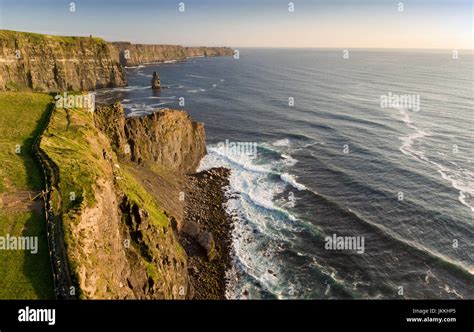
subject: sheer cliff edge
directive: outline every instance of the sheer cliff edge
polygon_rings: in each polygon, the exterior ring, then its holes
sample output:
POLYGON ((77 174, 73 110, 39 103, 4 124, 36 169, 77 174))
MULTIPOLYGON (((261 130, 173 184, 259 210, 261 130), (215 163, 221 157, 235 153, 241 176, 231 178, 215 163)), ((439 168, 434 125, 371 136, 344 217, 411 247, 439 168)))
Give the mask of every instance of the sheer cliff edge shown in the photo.
POLYGON ((4 90, 15 91, 28 90, 46 92, 57 92, 71 90, 81 91, 110 87, 118 87, 127 85, 124 66, 131 66, 149 63, 156 63, 174 60, 183 60, 189 57, 215 56, 232 55, 233 49, 225 47, 185 47, 177 45, 157 45, 133 44, 126 42, 107 42, 100 38, 92 37, 81 37, 55 36, 6 30, 0 30, 0 91, 4 90))

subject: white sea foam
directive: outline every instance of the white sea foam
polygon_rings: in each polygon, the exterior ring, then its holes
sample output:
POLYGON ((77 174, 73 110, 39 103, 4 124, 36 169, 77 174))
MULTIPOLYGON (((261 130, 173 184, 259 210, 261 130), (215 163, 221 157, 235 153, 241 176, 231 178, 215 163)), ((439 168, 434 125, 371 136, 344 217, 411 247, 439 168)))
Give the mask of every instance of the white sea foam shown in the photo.
POLYGON ((302 184, 298 183, 295 176, 287 173, 284 173, 280 175, 280 177, 284 182, 288 183, 298 190, 300 191, 308 189, 302 184))
POLYGON ((216 78, 204 76, 191 74, 190 74, 186 75, 186 76, 194 78, 209 79, 214 79, 216 78))
POLYGON ((150 74, 146 74, 142 72, 137 72, 136 74, 140 76, 142 76, 152 78, 152 75, 150 74))
MULTIPOLYGON (((245 155, 234 155, 222 148, 211 145, 208 149, 208 155, 202 160, 198 170, 203 170, 218 166, 223 166, 231 169, 229 192, 230 198, 226 204, 226 209, 230 215, 238 214, 238 221, 234 224, 233 238, 236 266, 245 273, 279 298, 291 297, 291 290, 288 283, 282 282, 280 270, 284 263, 274 259, 275 253, 282 250, 281 243, 291 242, 287 234, 302 231, 299 219, 275 200, 290 186, 303 191, 305 186, 297 182, 293 175, 286 173, 278 173, 275 169, 292 159, 290 155, 282 156, 279 161, 269 162, 259 165, 258 160, 252 159, 245 155), (264 240, 255 238, 255 236, 264 237, 264 240)), ((238 279, 238 272, 232 270, 228 272, 229 284, 227 294, 229 298, 243 298, 242 291, 251 289, 251 284, 238 279)))
POLYGON ((140 65, 136 66, 126 66, 123 68, 131 69, 138 68, 142 68, 146 66, 143 65, 140 65))
POLYGON ((290 167, 295 165, 298 161, 298 160, 294 158, 290 155, 289 155, 282 153, 281 156, 283 158, 283 162, 285 166, 290 167))
POLYGON ((474 212, 474 173, 464 170, 460 170, 455 163, 453 168, 448 167, 426 156, 425 152, 414 148, 415 141, 420 141, 422 138, 432 136, 433 134, 414 125, 410 117, 408 110, 403 108, 399 108, 401 119, 406 125, 406 126, 415 131, 406 137, 401 137, 402 144, 400 147, 400 151, 404 154, 410 156, 419 161, 425 163, 435 166, 438 172, 444 180, 450 182, 452 187, 459 191, 458 198, 459 202, 474 212))
POLYGON ((291 144, 289 139, 287 138, 283 139, 280 139, 272 143, 273 146, 282 147, 287 147, 291 145, 289 144, 291 144))

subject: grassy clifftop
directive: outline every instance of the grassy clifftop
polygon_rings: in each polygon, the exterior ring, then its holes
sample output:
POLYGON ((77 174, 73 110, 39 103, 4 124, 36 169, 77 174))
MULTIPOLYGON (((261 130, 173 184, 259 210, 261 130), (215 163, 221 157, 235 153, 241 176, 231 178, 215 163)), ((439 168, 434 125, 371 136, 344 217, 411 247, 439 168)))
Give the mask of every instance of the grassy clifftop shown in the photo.
POLYGON ((80 43, 86 41, 92 42, 105 45, 108 43, 101 38, 95 37, 62 36, 54 35, 50 35, 28 32, 24 32, 9 30, 0 30, 0 40, 7 41, 12 41, 16 39, 24 39, 30 42, 35 44, 39 44, 52 41, 60 44, 69 46, 80 43))

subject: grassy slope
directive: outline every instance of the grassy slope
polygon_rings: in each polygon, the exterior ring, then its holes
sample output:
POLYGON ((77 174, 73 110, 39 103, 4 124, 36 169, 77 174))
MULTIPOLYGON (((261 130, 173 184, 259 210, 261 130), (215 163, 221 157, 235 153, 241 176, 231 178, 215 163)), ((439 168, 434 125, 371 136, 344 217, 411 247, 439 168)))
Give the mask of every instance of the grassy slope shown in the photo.
MULTIPOLYGON (((69 212, 72 216, 84 206, 92 207, 95 203, 94 194, 94 188, 97 180, 106 176, 105 166, 101 152, 103 147, 95 144, 98 133, 93 125, 92 114, 80 109, 69 110, 61 109, 56 109, 42 140, 41 147, 60 168, 60 189, 63 200, 62 210, 66 216, 69 212), (71 192, 75 193, 75 201, 68 200, 71 192)), ((160 226, 168 225, 168 219, 158 207, 154 200, 138 182, 123 167, 122 174, 124 181, 120 181, 121 189, 129 195, 132 201, 138 203, 150 212, 153 220, 160 226)))
POLYGON ((44 111, 47 109, 52 98, 48 94, 30 93, 16 93, 2 92, 0 96, 0 159, 2 162, 2 166, 0 170, 0 192, 10 191, 16 189, 42 189, 43 183, 43 176, 39 167, 31 167, 34 162, 34 158, 31 152, 32 145, 35 137, 39 134, 45 123, 47 113, 44 111), (16 145, 20 145, 22 152, 19 156, 15 152, 16 145))
MULTIPOLYGON (((89 143, 97 134, 96 130, 91 126, 92 120, 92 115, 81 109, 68 110, 56 108, 53 112, 49 125, 42 138, 41 147, 59 168, 59 189, 62 199, 61 209, 63 214, 63 231, 66 245, 69 251, 69 261, 72 277, 77 280, 77 270, 78 264, 73 257, 72 253, 81 248, 81 239, 74 235, 72 225, 78 222, 78 217, 85 207, 91 207, 95 204, 94 187, 97 180, 105 176, 102 156, 99 151, 95 151, 89 143), (71 200, 71 193, 74 193, 75 199, 71 200)), ((57 194, 53 193, 52 198, 57 202, 57 194)))
MULTIPOLYGON (((51 97, 46 94, 22 93, 6 93, 0 93, 0 193, 10 195, 20 190, 34 191, 41 190, 43 186, 43 175, 39 166, 32 155, 32 146, 34 139, 41 131, 45 124, 50 105, 51 97), (16 145, 21 145, 21 153, 16 155, 15 150, 16 145)), ((0 237, 9 234, 13 236, 39 236, 39 252, 35 255, 21 251, 0 251, 0 299, 21 299, 54 298, 51 269, 46 238, 46 225, 44 216, 41 211, 13 211, 0 208, 0 237)))
MULTIPOLYGON (((96 128, 91 125, 93 123, 92 114, 82 109, 67 110, 63 109, 56 109, 41 142, 41 147, 60 169, 60 180, 59 189, 63 198, 62 210, 63 210, 65 240, 68 247, 80 247, 80 239, 73 236, 69 225, 74 222, 85 206, 91 207, 95 204, 94 193, 96 181, 106 176, 106 163, 102 155, 103 146, 98 143, 98 133, 96 128), (69 199, 71 191, 75 193, 76 199, 72 203, 69 199)), ((155 200, 127 169, 127 165, 121 165, 119 186, 121 190, 128 195, 131 201, 148 211, 151 222, 158 227, 170 227, 169 220, 157 204, 155 200)), ((156 267, 144 261, 147 266, 149 276, 158 281, 159 276, 156 267)), ((178 255, 184 256, 183 248, 175 248, 178 255)), ((77 263, 72 261, 70 263, 73 270, 77 267, 77 263)), ((113 154, 111 148, 106 148, 108 155, 113 154)))

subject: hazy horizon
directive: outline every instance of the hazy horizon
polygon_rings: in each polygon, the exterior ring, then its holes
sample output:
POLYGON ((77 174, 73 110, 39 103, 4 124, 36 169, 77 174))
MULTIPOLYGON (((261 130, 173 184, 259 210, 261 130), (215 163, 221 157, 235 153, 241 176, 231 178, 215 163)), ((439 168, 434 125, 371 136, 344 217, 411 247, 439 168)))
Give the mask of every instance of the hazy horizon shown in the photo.
MULTIPOLYGON (((187 47, 230 47, 236 49, 302 49, 337 50, 341 50, 343 47, 326 47, 322 46, 312 47, 284 46, 251 46, 229 45, 224 44, 220 45, 215 45, 197 44, 193 45, 173 43, 174 44, 164 43, 136 43, 132 42, 133 44, 154 45, 177 45, 187 47)), ((388 47, 383 48, 379 47, 344 47, 353 51, 383 51, 387 50, 394 51, 441 51, 452 50, 452 48, 422 48, 416 47, 410 48, 388 47)), ((1 30, 5 30, 29 33, 33 33, 69 37, 82 37, 86 38, 91 35, 82 35, 60 34, 61 33, 53 34, 34 31, 5 29, 0 29, 1 30)), ((108 42, 130 42, 130 40, 110 40, 98 35, 94 35, 94 37, 103 39, 108 42)), ((465 51, 474 52, 474 48, 457 48, 456 51, 465 51)))
POLYGON ((471 0, 419 0, 397 1, 346 0, 324 1, 297 0, 293 1, 269 0, 232 0, 222 3, 216 0, 158 1, 144 0, 132 1, 116 0, 112 2, 87 0, 75 1, 46 0, 41 2, 29 0, 0 0, 0 29, 34 32, 54 35, 83 36, 93 35, 109 41, 126 41, 145 44, 173 44, 191 46, 228 46, 236 48, 316 48, 339 49, 460 49, 473 50, 472 21, 473 6, 471 0), (180 2, 184 3, 184 12, 179 11, 180 2), (74 3, 75 11, 70 11, 70 3, 74 3), (294 12, 290 11, 290 2, 294 4, 294 12))

